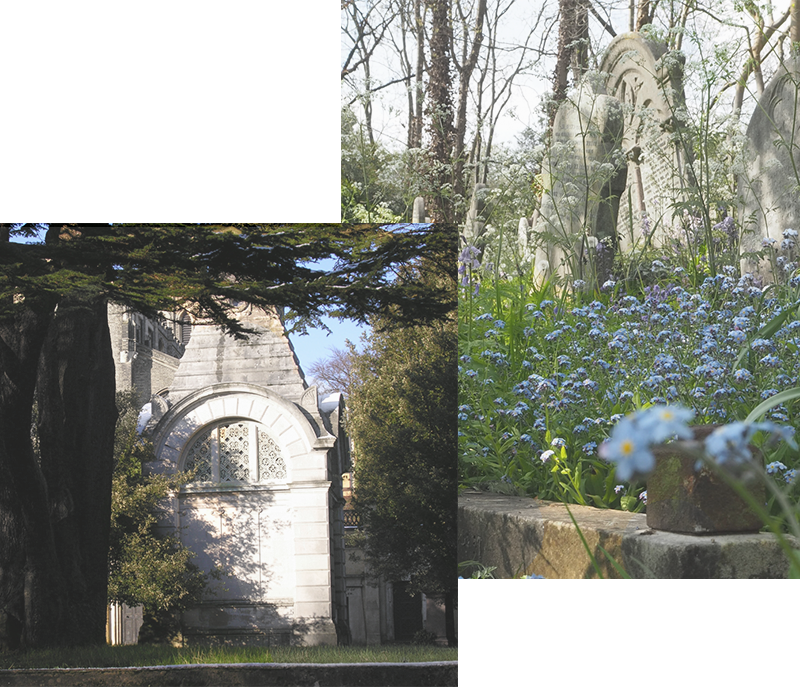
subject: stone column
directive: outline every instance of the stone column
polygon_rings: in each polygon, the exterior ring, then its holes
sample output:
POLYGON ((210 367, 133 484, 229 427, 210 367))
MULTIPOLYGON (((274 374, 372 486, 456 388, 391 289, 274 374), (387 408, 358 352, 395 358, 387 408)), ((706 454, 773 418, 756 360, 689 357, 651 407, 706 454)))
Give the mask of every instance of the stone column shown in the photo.
POLYGON ((330 481, 319 481, 292 485, 292 499, 294 510, 295 557, 296 582, 294 608, 294 616, 296 641, 304 645, 337 644, 336 630, 333 621, 331 551, 330 544, 328 494, 330 481))

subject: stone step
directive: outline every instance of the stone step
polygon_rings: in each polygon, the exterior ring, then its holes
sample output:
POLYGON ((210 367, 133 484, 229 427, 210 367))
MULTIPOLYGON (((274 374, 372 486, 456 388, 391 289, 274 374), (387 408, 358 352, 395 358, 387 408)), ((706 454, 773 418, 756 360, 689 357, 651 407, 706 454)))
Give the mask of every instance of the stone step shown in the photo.
POLYGON ((71 685, 84 687, 90 685, 117 685, 123 687, 167 685, 243 685, 300 686, 329 685, 343 687, 361 685, 444 687, 457 684, 457 661, 417 663, 297 664, 252 664, 194 665, 130 668, 104 668, 32 670, 0 670, 0 686, 20 686, 71 685))
MULTIPOLYGON (((648 529, 645 514, 570 505, 569 509, 577 522, 605 578, 620 578, 619 574, 599 547, 603 547, 631 578, 685 579, 760 578, 787 578, 789 569, 788 559, 773 534, 684 535, 648 529)), ((483 566, 495 566, 494 577, 506 579, 534 574, 553 579, 577 579, 597 577, 596 571, 564 504, 523 497, 486 493, 465 492, 458 499, 458 561, 479 561, 483 566)), ((789 536, 794 547, 800 550, 800 542, 789 536)))

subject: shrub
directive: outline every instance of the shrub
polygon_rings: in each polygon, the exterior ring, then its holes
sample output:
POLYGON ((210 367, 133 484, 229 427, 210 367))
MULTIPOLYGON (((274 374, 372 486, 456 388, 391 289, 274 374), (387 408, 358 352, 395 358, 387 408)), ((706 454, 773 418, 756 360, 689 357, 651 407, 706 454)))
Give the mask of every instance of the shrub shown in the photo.
POLYGON ((193 561, 195 554, 183 546, 176 534, 164 535, 158 531, 157 507, 159 502, 178 490, 188 479, 186 474, 144 476, 142 464, 153 459, 152 445, 139 437, 137 430, 138 411, 135 405, 135 391, 117 393, 117 405, 119 410, 115 446, 115 465, 112 490, 111 540, 109 554, 109 602, 121 602, 131 606, 142 605, 145 621, 140 640, 169 641, 178 629, 178 612, 201 599, 210 578, 220 579, 221 569, 205 574, 193 561))

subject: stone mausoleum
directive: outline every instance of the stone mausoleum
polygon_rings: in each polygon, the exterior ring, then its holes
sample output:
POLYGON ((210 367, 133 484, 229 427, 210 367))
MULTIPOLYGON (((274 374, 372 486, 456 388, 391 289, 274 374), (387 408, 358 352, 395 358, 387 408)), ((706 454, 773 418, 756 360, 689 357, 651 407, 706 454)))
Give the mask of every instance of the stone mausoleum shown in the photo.
POLYGON ((160 514, 161 528, 178 532, 182 541, 197 554, 196 562, 207 572, 219 566, 227 573, 219 582, 213 581, 204 602, 182 614, 183 642, 204 641, 269 644, 334 644, 348 634, 342 508, 342 474, 349 469, 348 443, 341 426, 343 406, 339 396, 321 404, 315 387, 308 387, 278 314, 242 306, 236 315, 257 333, 239 342, 209 323, 190 323, 187 316, 160 323, 120 310, 112 309, 112 338, 115 342, 118 386, 133 385, 150 401, 145 432, 153 442, 157 459, 148 468, 154 473, 193 472, 192 481, 164 505, 160 514))
MULTIPOLYGON (((155 448, 157 460, 148 467, 154 472, 192 471, 195 479, 163 506, 159 521, 164 531, 178 532, 183 542, 197 554, 196 562, 207 572, 220 565, 228 574, 214 584, 203 602, 182 615, 183 643, 212 642, 267 645, 289 642, 375 644, 412 640, 420 630, 435 634, 445 644, 444 608, 441 600, 407 592, 407 581, 375 578, 363 556, 363 530, 345 501, 353 494, 349 442, 343 428, 344 404, 341 393, 318 399, 316 388, 308 386, 278 312, 266 313, 242 305, 237 316, 258 334, 240 342, 208 324, 193 322, 185 312, 155 320, 111 304, 108 317, 119 389, 134 389, 145 411, 140 419, 155 448)), ((109 607, 107 640, 114 644, 136 643, 143 610, 115 604, 109 607)))

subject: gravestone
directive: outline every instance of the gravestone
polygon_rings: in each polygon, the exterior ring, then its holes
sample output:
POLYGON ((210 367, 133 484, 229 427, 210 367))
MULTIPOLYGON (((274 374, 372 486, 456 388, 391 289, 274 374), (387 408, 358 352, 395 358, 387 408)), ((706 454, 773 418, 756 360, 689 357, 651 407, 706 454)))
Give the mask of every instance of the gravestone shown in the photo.
MULTIPOLYGON (((800 58, 790 58, 780 65, 779 69, 764 91, 748 125, 743 160, 743 168, 738 180, 741 201, 740 214, 742 228, 741 249, 744 254, 761 251, 763 241, 773 239, 777 248, 782 243, 784 229, 800 230, 800 194, 797 189, 800 182, 800 116, 798 92, 800 85, 800 58)), ((751 256, 742 258, 742 272, 753 272, 770 281, 774 279, 771 264, 767 258, 760 259, 751 256)))
POLYGON ((421 196, 417 196, 414 200, 412 211, 412 223, 422 223, 430 221, 426 216, 426 211, 424 198, 421 196))
POLYGON ((622 133, 622 106, 616 99, 595 91, 588 80, 583 83, 573 99, 565 102, 560 106, 555 118, 551 144, 543 176, 545 188, 535 230, 538 241, 534 261, 536 278, 544 278, 547 272, 571 273, 583 278, 588 236, 613 234, 614 228, 606 207, 613 199, 614 189, 621 186, 620 171, 624 171, 617 159, 622 133))
POLYGON ((621 151, 627 164, 625 189, 619 203, 617 222, 621 249, 626 250, 643 243, 646 233, 651 232, 653 245, 665 245, 679 228, 673 219, 674 204, 684 196, 686 187, 690 185, 686 156, 677 134, 685 119, 685 99, 683 87, 683 71, 685 59, 681 53, 668 51, 665 45, 651 41, 632 31, 617 37, 609 46, 600 68, 606 92, 622 104, 624 117, 621 151))
POLYGON ((672 215, 674 203, 680 200, 687 185, 684 154, 674 134, 681 125, 684 99, 682 85, 683 57, 633 32, 616 37, 609 46, 598 73, 587 75, 569 98, 560 105, 554 121, 551 143, 543 167, 544 194, 533 232, 538 245, 534 262, 536 278, 542 279, 549 272, 568 273, 586 280, 599 277, 592 272, 595 261, 588 251, 597 245, 626 250, 643 247, 647 243, 664 246, 678 229, 672 215))
POLYGON ((485 230, 490 206, 488 201, 490 194, 490 188, 485 184, 480 182, 475 184, 465 224, 464 237, 465 244, 471 246, 479 246, 480 240, 485 230))
POLYGON ((521 255, 526 256, 528 255, 529 247, 529 240, 530 224, 527 218, 523 217, 519 219, 518 226, 518 233, 517 240, 521 255))

